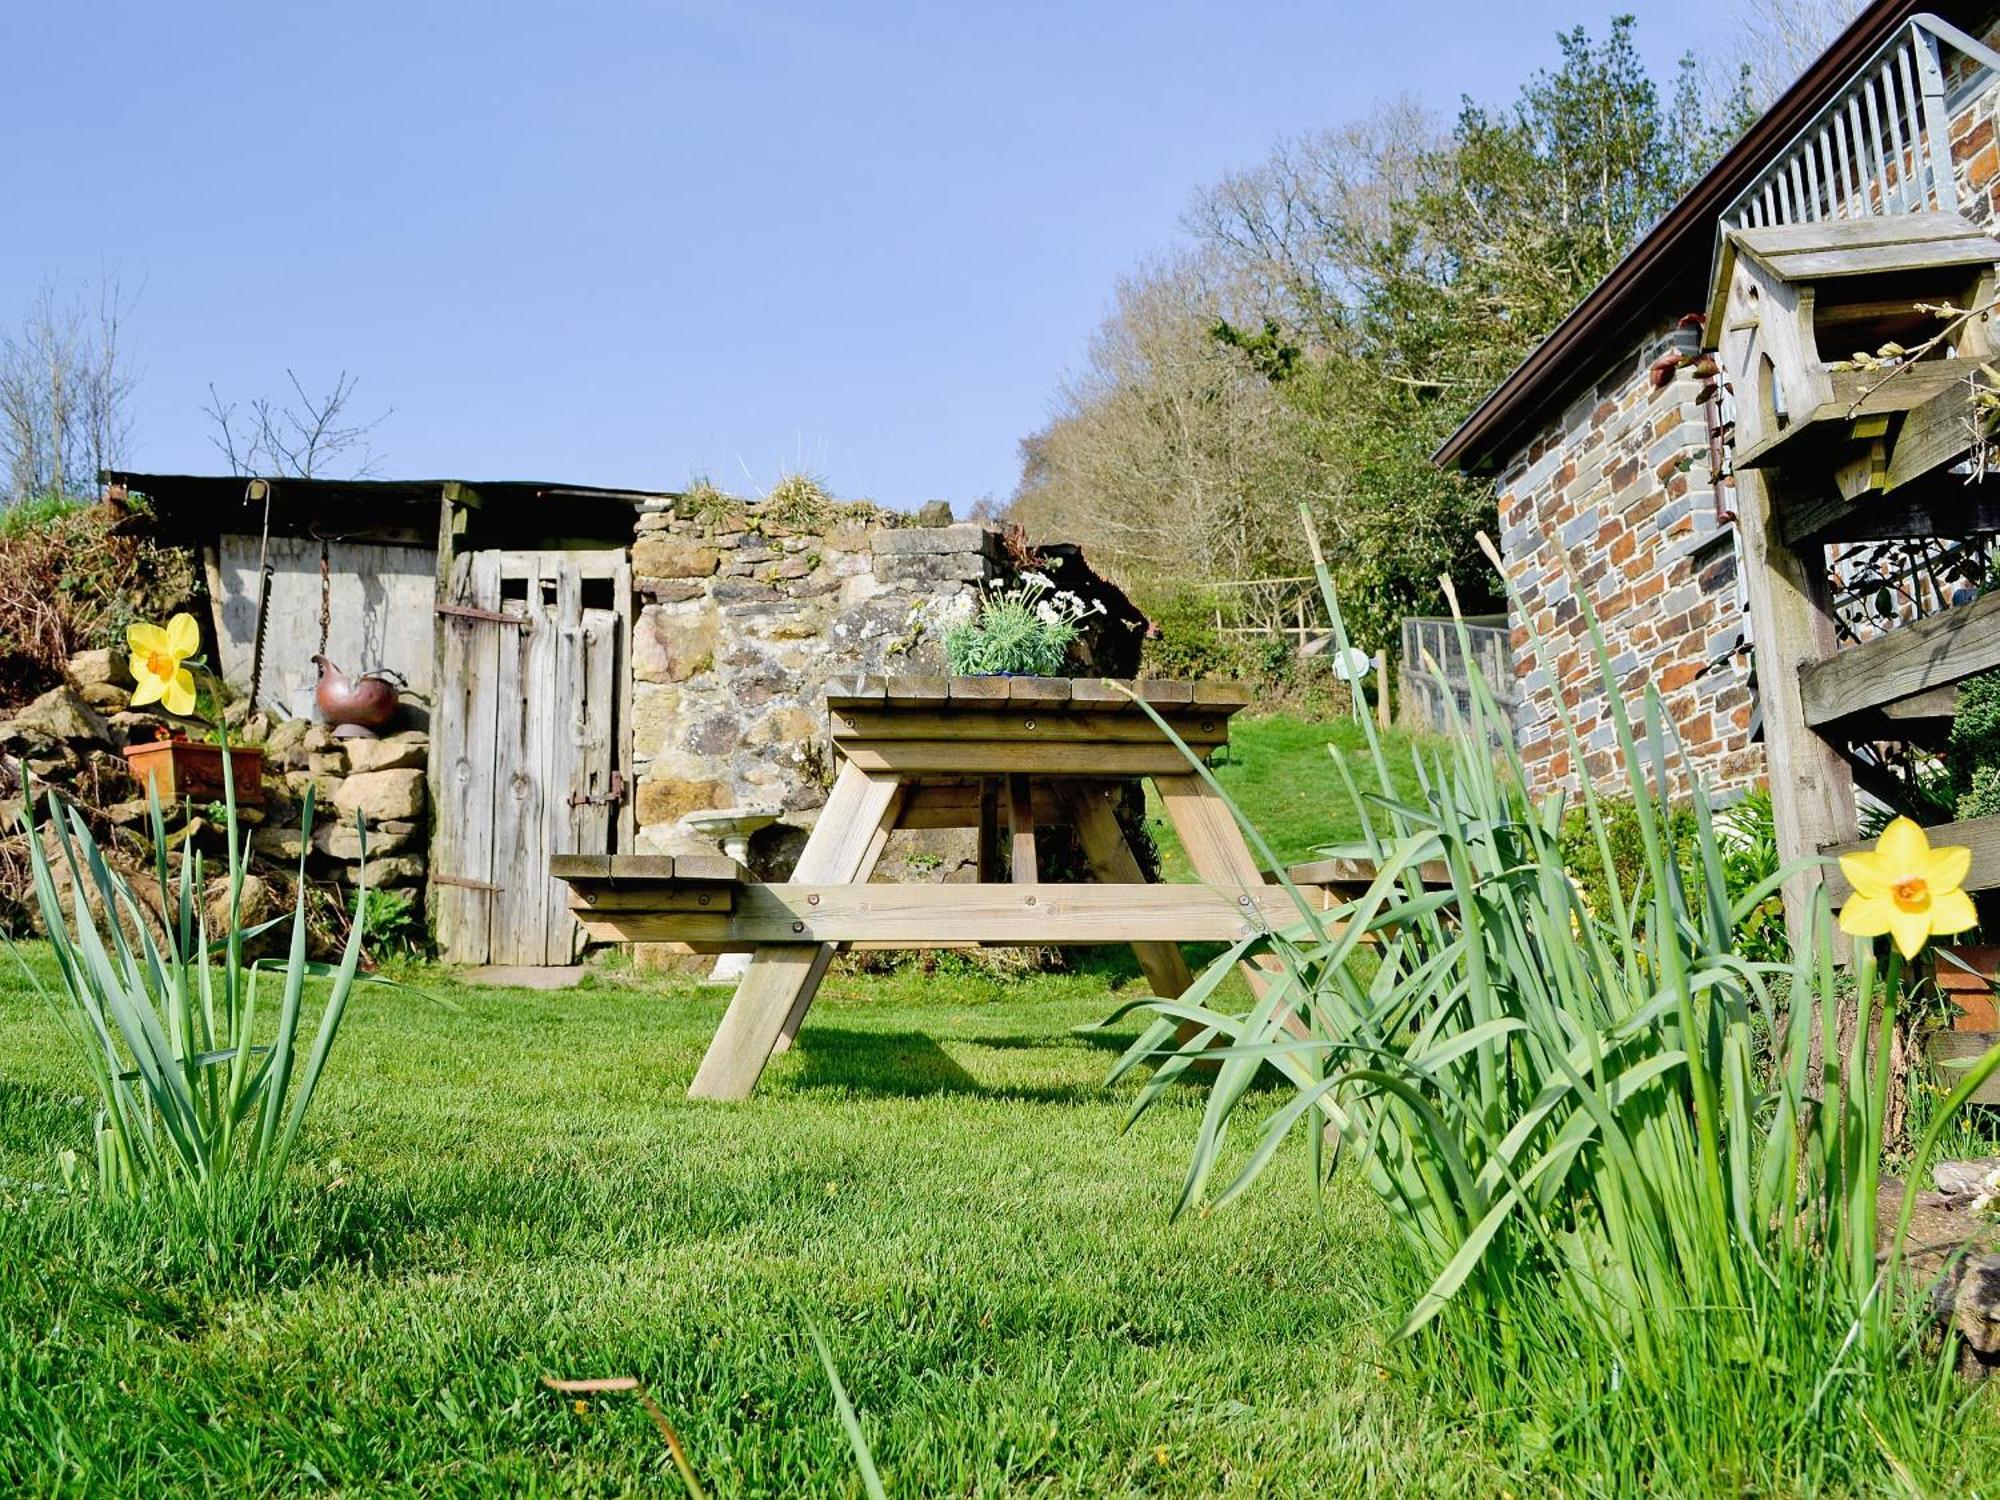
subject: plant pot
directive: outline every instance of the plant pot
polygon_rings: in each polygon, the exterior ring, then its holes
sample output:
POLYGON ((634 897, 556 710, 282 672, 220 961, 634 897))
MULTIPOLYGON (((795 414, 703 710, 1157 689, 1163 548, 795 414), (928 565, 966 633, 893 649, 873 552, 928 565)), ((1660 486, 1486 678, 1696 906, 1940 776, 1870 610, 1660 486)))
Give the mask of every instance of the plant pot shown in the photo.
MULTIPOLYGON (((177 741, 156 741, 126 746, 123 753, 134 776, 144 790, 148 785, 157 792, 163 807, 186 801, 198 803, 223 802, 225 795, 223 751, 220 745, 177 741)), ((229 763, 235 786, 235 800, 239 806, 261 806, 264 753, 260 746, 230 746, 229 763)))
POLYGON ((2000 1032, 2000 1008, 1996 1007, 1995 994, 1996 974, 2000 974, 2000 946, 1947 945, 1942 947, 1935 965, 1936 980, 1940 993, 1956 1007, 1950 1029, 1958 1032, 1979 1033, 2000 1032))

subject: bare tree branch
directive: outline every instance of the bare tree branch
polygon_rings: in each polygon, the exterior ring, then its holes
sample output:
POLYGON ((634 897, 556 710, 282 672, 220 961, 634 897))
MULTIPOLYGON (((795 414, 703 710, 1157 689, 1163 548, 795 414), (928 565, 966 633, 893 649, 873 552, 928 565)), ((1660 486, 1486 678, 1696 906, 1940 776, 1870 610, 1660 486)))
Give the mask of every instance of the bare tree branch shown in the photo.
POLYGON ((238 402, 224 402, 211 382, 208 404, 200 408, 211 424, 210 441, 236 474, 303 478, 324 477, 331 467, 346 470, 342 477, 363 478, 378 473, 378 457, 369 443, 370 436, 394 411, 393 406, 364 421, 343 421, 359 379, 343 369, 324 392, 313 395, 293 369, 285 371, 292 395, 282 402, 263 396, 250 399, 246 411, 238 402))

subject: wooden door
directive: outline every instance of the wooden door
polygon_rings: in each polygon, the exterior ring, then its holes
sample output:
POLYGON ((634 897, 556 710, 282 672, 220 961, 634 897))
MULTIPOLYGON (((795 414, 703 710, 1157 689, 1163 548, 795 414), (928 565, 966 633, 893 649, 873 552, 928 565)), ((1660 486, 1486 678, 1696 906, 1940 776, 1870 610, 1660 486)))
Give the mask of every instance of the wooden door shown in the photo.
POLYGON ((436 824, 432 862, 432 905, 442 957, 458 964, 559 965, 571 963, 580 951, 581 931, 568 913, 562 886, 548 874, 552 854, 623 852, 631 836, 627 789, 631 778, 628 718, 629 563, 623 551, 480 552, 458 556, 438 617, 444 639, 435 733, 436 824))

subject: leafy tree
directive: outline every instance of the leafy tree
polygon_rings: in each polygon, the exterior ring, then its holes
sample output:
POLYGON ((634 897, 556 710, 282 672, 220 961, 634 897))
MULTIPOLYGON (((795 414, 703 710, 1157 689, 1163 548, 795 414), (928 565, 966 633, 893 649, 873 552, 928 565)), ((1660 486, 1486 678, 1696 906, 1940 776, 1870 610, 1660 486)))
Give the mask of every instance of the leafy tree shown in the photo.
POLYGON ((1473 535, 1492 518, 1487 487, 1432 465, 1434 448, 1676 201, 1749 118, 1742 80, 1717 98, 1686 59, 1663 91, 1637 53, 1632 18, 1618 17, 1600 40, 1580 28, 1559 37, 1560 65, 1533 77, 1510 106, 1495 110, 1467 100, 1448 129, 1405 100, 1336 129, 1280 143, 1262 166, 1230 176, 1199 195, 1185 222, 1195 245, 1171 270, 1135 281, 1049 425, 1029 440, 1014 514, 1032 529, 1076 534, 1147 601, 1196 578, 1289 574, 1303 569, 1295 506, 1311 505, 1330 549, 1349 624, 1366 646, 1390 642, 1399 616, 1440 609, 1439 575, 1451 576, 1474 608, 1491 601, 1473 535), (1213 460, 1196 477, 1186 460, 1196 450, 1213 460), (1134 346, 1177 356, 1132 360, 1134 346), (1144 336, 1134 341, 1134 308, 1144 308, 1144 336), (1205 517, 1193 529, 1161 518, 1205 517))

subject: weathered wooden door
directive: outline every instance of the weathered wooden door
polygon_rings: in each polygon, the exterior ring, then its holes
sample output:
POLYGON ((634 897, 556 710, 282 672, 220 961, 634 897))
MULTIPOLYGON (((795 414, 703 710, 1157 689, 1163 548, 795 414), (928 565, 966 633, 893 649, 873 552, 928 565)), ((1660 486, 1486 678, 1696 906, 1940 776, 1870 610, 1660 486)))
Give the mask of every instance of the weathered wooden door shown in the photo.
POLYGON ((455 558, 445 597, 438 606, 443 642, 435 731, 436 830, 432 861, 432 908, 443 958, 459 964, 557 965, 571 963, 580 950, 580 932, 566 908, 563 887, 548 874, 552 854, 621 852, 630 841, 630 741, 628 721, 629 562, 624 551, 476 552, 455 558))

